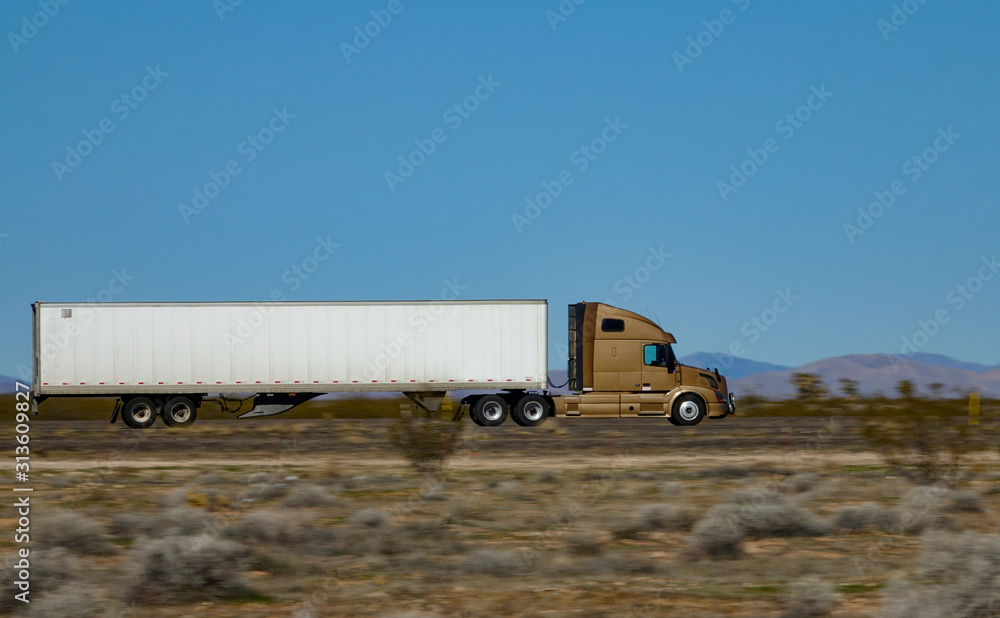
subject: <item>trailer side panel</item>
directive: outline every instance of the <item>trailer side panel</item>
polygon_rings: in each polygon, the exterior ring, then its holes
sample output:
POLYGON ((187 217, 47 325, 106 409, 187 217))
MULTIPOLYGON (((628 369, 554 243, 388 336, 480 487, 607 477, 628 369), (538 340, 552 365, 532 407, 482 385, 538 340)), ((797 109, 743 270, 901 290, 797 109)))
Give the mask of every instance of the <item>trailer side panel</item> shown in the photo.
POLYGON ((35 303, 36 395, 196 392, 262 392, 409 391, 469 389, 533 389, 547 386, 546 355, 547 306, 545 301, 479 301, 274 303, 35 303))

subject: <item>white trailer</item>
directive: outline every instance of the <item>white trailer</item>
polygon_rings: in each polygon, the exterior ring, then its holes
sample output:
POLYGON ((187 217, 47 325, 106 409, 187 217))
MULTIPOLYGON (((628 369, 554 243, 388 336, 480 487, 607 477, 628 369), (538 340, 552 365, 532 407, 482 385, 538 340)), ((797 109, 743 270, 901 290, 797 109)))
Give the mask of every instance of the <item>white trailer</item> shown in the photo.
POLYGON ((112 416, 135 428, 150 427, 159 415, 168 426, 190 426, 203 399, 219 394, 222 407, 228 410, 226 394, 254 394, 254 407, 239 418, 278 414, 322 393, 393 391, 404 393, 425 409, 435 412, 447 392, 456 390, 499 391, 485 399, 504 405, 482 405, 472 419, 481 424, 493 424, 490 411, 508 406, 515 421, 531 425, 542 421, 554 407, 549 394, 529 392, 547 388, 547 302, 543 300, 476 301, 125 303, 33 303, 33 393, 36 403, 57 396, 114 396, 120 398, 112 416))

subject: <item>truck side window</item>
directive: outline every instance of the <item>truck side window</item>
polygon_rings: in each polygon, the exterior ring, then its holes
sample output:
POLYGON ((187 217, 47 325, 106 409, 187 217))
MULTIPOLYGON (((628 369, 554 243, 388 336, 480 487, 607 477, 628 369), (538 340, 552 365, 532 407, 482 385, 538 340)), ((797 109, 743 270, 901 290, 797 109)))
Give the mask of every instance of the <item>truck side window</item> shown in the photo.
POLYGON ((666 346, 662 345, 651 344, 644 346, 644 364, 649 366, 666 367, 667 365, 666 354, 666 346))
POLYGON ((625 328, 624 320, 620 319, 604 318, 602 321, 601 330, 604 332, 623 332, 625 328))

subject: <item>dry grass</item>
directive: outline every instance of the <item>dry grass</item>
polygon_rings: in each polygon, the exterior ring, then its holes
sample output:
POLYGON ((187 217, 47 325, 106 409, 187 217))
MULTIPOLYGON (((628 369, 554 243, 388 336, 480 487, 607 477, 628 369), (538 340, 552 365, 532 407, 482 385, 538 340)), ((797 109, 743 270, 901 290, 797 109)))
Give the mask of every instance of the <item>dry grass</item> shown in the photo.
POLYGON ((887 592, 885 616, 893 618, 916 618, 948 616, 977 618, 1000 615, 1000 535, 982 535, 968 532, 960 535, 941 533, 931 533, 923 539, 916 581, 898 583, 887 592))
POLYGON ((252 593, 247 585, 245 570, 250 553, 240 544, 206 535, 192 537, 176 536, 146 541, 132 551, 129 584, 125 597, 127 601, 145 605, 223 599, 245 598, 252 593))
MULTIPOLYGON (((485 431, 473 450, 454 457, 431 482, 401 459, 388 437, 389 423, 373 428, 359 423, 336 431, 366 438, 346 454, 288 463, 284 470, 257 460, 260 445, 281 443, 290 432, 270 434, 265 424, 221 438, 210 432, 185 444, 187 466, 125 467, 103 482, 104 497, 94 502, 72 488, 90 473, 87 464, 45 477, 44 511, 70 522, 61 536, 40 532, 34 540, 47 550, 32 567, 32 581, 53 615, 86 615, 95 606, 112 615, 134 602, 133 615, 160 617, 184 615, 264 617, 278 615, 664 615, 861 616, 917 607, 923 602, 946 615, 957 615, 981 601, 962 581, 993 587, 989 557, 968 548, 992 546, 1000 519, 1000 494, 988 491, 1000 476, 1000 463, 986 457, 961 486, 915 486, 870 456, 842 450, 789 461, 755 445, 774 428, 749 435, 741 451, 724 442, 690 446, 702 429, 668 434, 672 442, 664 455, 663 440, 650 441, 649 450, 633 452, 635 437, 623 430, 581 440, 574 429, 522 447, 537 434, 522 430, 491 452, 495 434, 485 431), (218 464, 218 451, 232 440, 247 442, 250 463, 218 464), (944 549, 950 542, 973 558, 964 565, 944 549), (67 601, 74 590, 88 590, 75 607, 67 601), (941 528, 969 531, 971 542, 960 534, 942 532, 941 528), (204 440, 214 445, 201 452, 190 448, 204 440), (54 551, 61 563, 45 565, 54 551), (214 506, 202 496, 220 496, 214 506)), ((801 432, 789 432, 790 444, 801 439, 801 432)), ((24 610, 0 605, 0 614, 24 610)), ((14 544, 0 539, 0 548, 10 551, 14 544)))

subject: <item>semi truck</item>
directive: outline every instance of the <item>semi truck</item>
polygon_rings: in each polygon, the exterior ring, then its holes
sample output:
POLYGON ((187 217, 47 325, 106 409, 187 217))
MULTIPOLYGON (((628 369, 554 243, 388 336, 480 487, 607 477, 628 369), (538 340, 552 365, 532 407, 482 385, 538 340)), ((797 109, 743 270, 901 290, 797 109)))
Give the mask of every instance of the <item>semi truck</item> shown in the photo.
POLYGON ((646 317, 602 303, 586 302, 568 305, 568 395, 555 395, 547 372, 547 300, 483 300, 465 301, 129 303, 71 303, 37 302, 33 304, 33 411, 45 400, 62 397, 116 397, 111 419, 138 430, 153 426, 159 418, 168 427, 187 427, 195 421, 200 406, 211 401, 242 419, 280 414, 323 394, 350 392, 399 392, 428 413, 437 413, 448 393, 463 392, 454 420, 466 414, 479 426, 499 426, 509 418, 521 426, 534 426, 555 415, 570 417, 662 417, 676 425, 696 425, 705 418, 723 418, 735 412, 735 398, 720 372, 680 364, 673 353, 674 336, 646 317))

